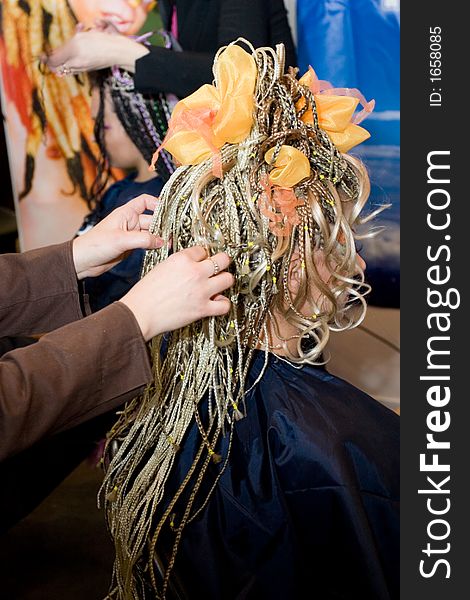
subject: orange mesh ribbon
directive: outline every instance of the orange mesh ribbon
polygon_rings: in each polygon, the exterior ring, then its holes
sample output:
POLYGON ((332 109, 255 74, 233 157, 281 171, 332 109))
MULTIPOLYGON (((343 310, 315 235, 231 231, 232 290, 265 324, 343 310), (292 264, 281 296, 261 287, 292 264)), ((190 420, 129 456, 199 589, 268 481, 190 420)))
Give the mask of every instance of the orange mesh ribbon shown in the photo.
POLYGON ((276 236, 281 237, 289 236, 294 225, 298 225, 300 221, 296 208, 304 203, 295 196, 294 191, 290 188, 283 188, 276 186, 272 186, 268 178, 261 179, 261 184, 263 191, 259 200, 260 212, 269 219, 269 228, 276 236))

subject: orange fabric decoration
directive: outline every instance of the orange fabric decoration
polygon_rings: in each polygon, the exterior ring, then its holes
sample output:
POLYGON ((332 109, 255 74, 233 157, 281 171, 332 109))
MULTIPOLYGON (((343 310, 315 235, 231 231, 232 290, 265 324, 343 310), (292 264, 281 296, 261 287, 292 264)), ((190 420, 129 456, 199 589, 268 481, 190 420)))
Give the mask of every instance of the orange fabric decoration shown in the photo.
MULTIPOLYGON (((311 66, 306 73, 298 82, 309 87, 314 95, 320 127, 327 133, 340 152, 347 152, 370 137, 370 133, 358 125, 374 108, 375 104, 374 100, 367 102, 364 97, 357 89, 341 88, 333 88, 329 82, 319 81, 311 66), (360 102, 364 106, 363 110, 354 117, 355 110, 360 102)), ((313 110, 309 107, 302 117, 303 122, 313 124, 313 110)), ((301 98, 295 106, 299 112, 305 105, 305 99, 301 98)))
MULTIPOLYGON (((277 158, 269 175, 269 181, 274 185, 285 188, 291 188, 304 179, 310 176, 311 171, 309 161, 305 155, 300 151, 292 146, 282 145, 277 158)), ((269 164, 271 164, 275 150, 275 148, 272 148, 265 153, 265 161, 269 164)))
POLYGON ((289 236, 294 225, 298 225, 300 221, 296 208, 304 203, 295 196, 294 191, 290 188, 283 188, 272 185, 267 177, 260 181, 263 191, 259 199, 260 212, 270 220, 269 227, 275 236, 282 237, 289 236))
POLYGON ((221 53, 215 65, 215 85, 205 85, 176 105, 169 124, 169 129, 164 141, 152 158, 153 167, 163 146, 181 165, 192 165, 199 164, 212 156, 217 156, 224 143, 236 144, 242 142, 250 133, 253 123, 254 93, 257 75, 257 68, 253 57, 237 45, 230 45, 221 53))

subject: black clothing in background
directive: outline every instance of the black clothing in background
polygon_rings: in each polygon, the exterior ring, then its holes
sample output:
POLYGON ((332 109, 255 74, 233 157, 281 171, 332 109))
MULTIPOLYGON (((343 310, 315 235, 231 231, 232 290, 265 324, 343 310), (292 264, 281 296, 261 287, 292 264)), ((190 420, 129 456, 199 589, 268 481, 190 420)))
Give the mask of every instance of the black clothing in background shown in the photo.
MULTIPOLYGON (((273 47, 280 42, 285 43, 286 53, 286 66, 296 66, 297 62, 296 54, 283 0, 176 0, 178 23, 178 41, 184 51, 178 52, 158 47, 150 47, 150 53, 136 61, 135 83, 137 90, 143 93, 163 92, 176 94, 180 98, 187 96, 204 84, 213 81, 212 66, 216 50, 240 37, 244 37, 256 47, 267 46, 273 47)), ((161 0, 161 8, 165 28, 170 29, 172 0, 161 0)))

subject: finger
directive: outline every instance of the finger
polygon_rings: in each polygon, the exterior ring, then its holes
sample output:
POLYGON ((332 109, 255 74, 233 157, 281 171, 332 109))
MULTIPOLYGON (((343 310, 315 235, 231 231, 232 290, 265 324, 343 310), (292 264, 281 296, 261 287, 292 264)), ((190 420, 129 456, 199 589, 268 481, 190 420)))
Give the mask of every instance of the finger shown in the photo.
POLYGON ((203 247, 199 246, 194 246, 180 251, 192 260, 196 262, 200 262, 207 258, 207 252, 203 247))
POLYGON ((123 252, 128 250, 137 249, 153 249, 160 248, 164 245, 164 241, 160 237, 153 235, 146 231, 129 231, 124 233, 122 240, 121 247, 123 252))
POLYGON ((222 299, 216 300, 211 300, 208 309, 208 316, 220 316, 228 313, 231 307, 231 303, 229 299, 223 296, 222 299))
POLYGON ((153 215, 143 214, 144 215, 139 215, 139 225, 142 230, 148 230, 151 224, 153 219, 153 215))
POLYGON ((155 211, 157 204, 157 198, 148 194, 143 194, 138 196, 127 203, 125 206, 126 209, 129 208, 136 211, 137 213, 142 214, 146 210, 155 211))
POLYGON ((217 253, 203 261, 205 270, 207 271, 207 276, 210 277, 226 269, 229 265, 231 261, 230 257, 225 253, 217 253))
POLYGON ((44 56, 43 62, 52 70, 56 69, 63 64, 66 60, 66 53, 59 50, 52 53, 44 56))
POLYGON ((222 272, 215 276, 211 277, 207 283, 210 297, 218 296, 220 293, 233 286, 235 281, 234 276, 230 273, 226 272, 222 272))

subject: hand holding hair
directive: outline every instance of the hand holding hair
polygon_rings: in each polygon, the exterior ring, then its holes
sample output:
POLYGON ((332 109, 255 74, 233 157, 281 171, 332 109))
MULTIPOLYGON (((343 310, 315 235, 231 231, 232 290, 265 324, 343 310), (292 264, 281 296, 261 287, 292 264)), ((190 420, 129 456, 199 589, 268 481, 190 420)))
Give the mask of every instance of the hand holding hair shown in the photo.
POLYGON ((78 280, 97 276, 109 270, 123 259, 127 252, 134 249, 152 249, 161 247, 165 242, 148 231, 152 216, 143 214, 146 210, 154 211, 157 199, 147 194, 142 194, 129 202, 125 205, 116 209, 88 232, 74 239, 73 244, 73 258, 78 280))
POLYGON ((201 247, 196 246, 177 252, 157 265, 120 300, 133 312, 146 341, 163 332, 178 329, 205 317, 223 315, 230 311, 231 302, 220 293, 234 284, 234 275, 224 271, 232 261, 226 253, 219 253, 207 259, 207 252, 201 247))

